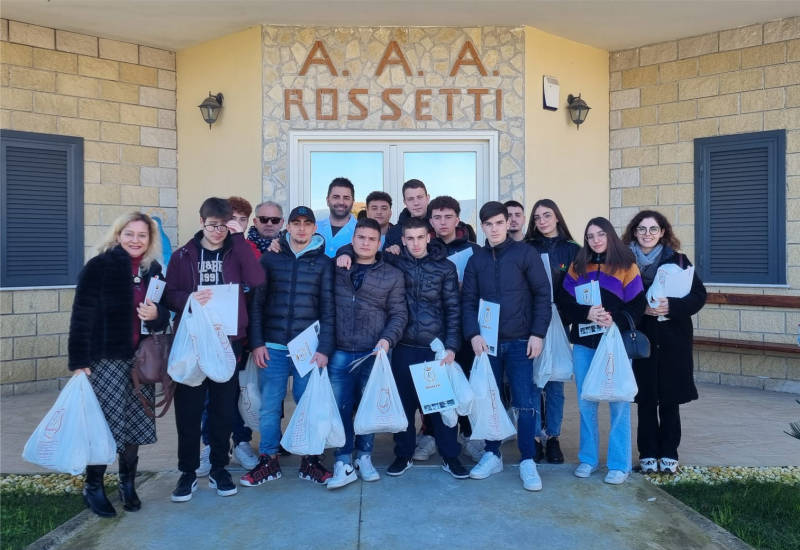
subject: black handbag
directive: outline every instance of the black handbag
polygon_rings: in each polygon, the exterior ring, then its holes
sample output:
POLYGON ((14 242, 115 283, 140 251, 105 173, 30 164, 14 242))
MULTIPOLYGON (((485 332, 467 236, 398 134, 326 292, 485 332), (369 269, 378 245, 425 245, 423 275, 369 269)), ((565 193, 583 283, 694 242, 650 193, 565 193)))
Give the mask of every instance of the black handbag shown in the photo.
POLYGON ((628 356, 631 360, 649 358, 651 353, 651 346, 649 340, 645 334, 637 329, 630 314, 626 311, 622 310, 629 323, 629 330, 624 330, 620 329, 621 336, 628 356))

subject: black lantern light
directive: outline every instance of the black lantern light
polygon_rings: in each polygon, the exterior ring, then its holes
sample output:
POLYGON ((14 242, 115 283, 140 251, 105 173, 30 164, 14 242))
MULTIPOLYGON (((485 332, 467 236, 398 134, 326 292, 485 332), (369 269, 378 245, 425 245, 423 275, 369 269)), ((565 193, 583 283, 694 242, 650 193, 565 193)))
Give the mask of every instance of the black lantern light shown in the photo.
POLYGON ((219 93, 214 95, 209 91, 209 96, 198 106, 205 122, 209 124, 209 128, 211 129, 212 124, 216 122, 223 103, 223 94, 219 93))
POLYGON ((584 122, 590 109, 590 108, 583 99, 582 101, 580 94, 576 97, 569 93, 567 100, 568 102, 568 110, 572 121, 579 130, 580 125, 584 122))

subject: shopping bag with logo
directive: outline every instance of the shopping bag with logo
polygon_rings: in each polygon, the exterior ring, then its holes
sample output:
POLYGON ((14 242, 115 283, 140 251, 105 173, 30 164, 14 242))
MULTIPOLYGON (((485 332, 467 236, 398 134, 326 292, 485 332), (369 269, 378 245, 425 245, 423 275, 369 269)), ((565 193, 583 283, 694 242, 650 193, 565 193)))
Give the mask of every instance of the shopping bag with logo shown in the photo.
POLYGON ((82 372, 71 378, 59 395, 56 401, 25 444, 22 456, 27 461, 55 471, 77 475, 89 464, 112 464, 116 457, 116 444, 87 376, 82 372))
POLYGON ((261 404, 258 374, 258 368, 256 365, 252 354, 250 354, 245 369, 239 372, 239 379, 240 391, 238 403, 238 408, 245 425, 253 430, 260 430, 260 408, 261 404))
POLYGON ((321 393, 320 374, 318 368, 312 368, 307 385, 301 398, 297 405, 281 440, 281 445, 289 452, 299 455, 318 455, 323 453, 330 424, 329 417, 329 410, 325 402, 319 404, 321 393))
POLYGON ((322 369, 320 375, 320 394, 319 399, 322 404, 321 409, 327 410, 327 417, 329 421, 329 426, 326 437, 325 448, 333 448, 344 447, 346 440, 346 436, 344 427, 329 377, 327 369, 322 369))
MULTIPOLYGON (((445 371, 453 389, 457 405, 455 408, 439 411, 443 422, 448 427, 455 427, 458 421, 458 415, 467 415, 471 407, 472 399, 472 392, 468 382, 459 365, 454 362, 445 365, 445 371), (460 375, 460 379, 455 377, 460 375), (455 375, 454 370, 458 372, 455 375)), ((435 359, 440 361, 445 358, 447 352, 443 344, 439 338, 435 338, 430 344, 431 350, 435 352, 435 359)))
POLYGON ((371 372, 363 392, 354 421, 354 433, 360 435, 376 433, 396 433, 406 430, 408 424, 396 384, 391 371, 391 367, 386 353, 381 349, 378 353, 371 372))
POLYGON ((168 360, 168 374, 175 382, 195 387, 200 385, 207 376, 199 367, 199 360, 198 335, 202 333, 199 327, 203 321, 199 315, 200 306, 191 296, 186 303, 174 337, 168 360))
POLYGON ((539 388, 543 388, 546 383, 551 380, 558 381, 565 381, 570 380, 573 370, 571 348, 557 309, 556 304, 551 305, 552 313, 551 320, 544 340, 542 353, 534 361, 534 382, 539 388))
POLYGON ((487 353, 483 353, 475 358, 469 380, 474 396, 472 409, 469 418, 472 429, 471 439, 483 439, 491 441, 499 441, 515 435, 516 431, 512 422, 502 403, 500 395, 489 360, 487 353))
POLYGON ((200 306, 198 313, 203 322, 197 324, 198 367, 212 380, 221 383, 226 382, 231 379, 236 370, 236 358, 224 326, 217 313, 211 309, 200 306))
POLYGON ((629 359, 619 330, 615 323, 604 333, 596 350, 583 383, 581 394, 581 399, 590 401, 629 402, 633 401, 637 393, 638 389, 629 359))

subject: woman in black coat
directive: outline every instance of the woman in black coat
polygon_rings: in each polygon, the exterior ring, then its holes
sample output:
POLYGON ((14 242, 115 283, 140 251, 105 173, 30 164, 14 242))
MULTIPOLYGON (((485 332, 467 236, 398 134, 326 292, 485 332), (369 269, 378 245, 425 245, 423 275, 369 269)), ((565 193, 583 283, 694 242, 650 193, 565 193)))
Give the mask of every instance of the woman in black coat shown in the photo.
MULTIPOLYGON (((660 470, 667 473, 676 473, 678 466, 678 448, 681 436, 679 405, 697 399, 698 395, 694 382, 692 345, 693 335, 692 316, 702 308, 706 299, 706 288, 695 273, 689 294, 681 298, 659 298, 658 303, 650 302, 638 326, 647 336, 651 344, 650 358, 633 360, 633 368, 639 390, 635 400, 638 406, 637 444, 643 473, 660 470)), ((668 220, 658 211, 645 210, 638 213, 627 226, 623 240, 633 250, 646 290, 652 285, 659 267, 666 264, 676 264, 684 269, 691 265, 686 256, 678 251, 680 244, 668 220)))
MULTIPOLYGON (((139 445, 156 442, 155 420, 147 416, 142 405, 134 393, 130 375, 135 351, 141 339, 146 338, 141 328, 154 332, 165 330, 169 322, 169 313, 166 307, 144 299, 151 278, 163 278, 160 264, 154 259, 161 256, 160 235, 156 223, 148 216, 140 212, 133 212, 116 219, 106 239, 98 248, 99 254, 87 262, 80 275, 75 292, 69 335, 69 369, 75 373, 82 372, 87 375, 115 440, 119 454, 119 492, 125 510, 136 511, 142 506, 134 488, 139 445)), ((87 506, 99 516, 110 517, 117 514, 104 492, 103 479, 106 465, 87 465, 83 495, 87 506)), ((145 397, 152 401, 154 397, 153 384, 141 387, 145 397)))

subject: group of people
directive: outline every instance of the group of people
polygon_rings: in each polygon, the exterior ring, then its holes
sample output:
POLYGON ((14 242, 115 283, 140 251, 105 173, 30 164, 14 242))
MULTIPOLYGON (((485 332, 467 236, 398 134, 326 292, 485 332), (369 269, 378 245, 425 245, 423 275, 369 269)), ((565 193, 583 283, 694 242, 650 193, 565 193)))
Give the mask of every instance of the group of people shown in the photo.
MULTIPOLYGON (((295 402, 302 396, 310 375, 301 376, 288 354, 288 343, 318 320, 318 345, 311 362, 327 371, 346 435, 344 446, 334 450, 332 472, 319 456, 302 456, 299 477, 337 489, 358 480, 375 481, 381 477, 372 460, 374 434, 354 435, 353 416, 379 350, 386 352, 409 425, 405 431, 394 434, 394 461, 385 468, 386 475, 400 476, 418 460, 428 460, 438 448, 443 470, 458 479, 484 479, 503 470, 501 441, 475 441, 467 417, 449 428, 438 413, 422 415, 420 434, 415 427, 420 405, 408 366, 438 358, 443 363, 457 362, 467 375, 475 357, 486 353, 504 402, 516 415, 520 478, 525 489, 538 492, 543 486, 535 464, 565 462, 559 443, 564 405, 564 382, 534 383, 534 359, 540 355, 550 322, 562 322, 573 346, 574 376, 579 394, 602 334, 584 329, 587 324, 628 327, 628 316, 652 342, 650 358, 634 360, 639 421, 637 439, 641 471, 677 472, 680 435, 679 405, 698 397, 693 378, 691 316, 705 304, 705 289, 697 276, 688 295, 647 303, 645 293, 662 264, 690 265, 668 220, 660 212, 643 210, 630 221, 621 239, 607 218, 595 217, 586 224, 582 246, 574 241, 558 205, 546 198, 535 202, 527 224, 524 206, 516 201, 485 203, 478 213, 486 244, 475 244, 475 230, 460 219, 460 203, 449 195, 430 199, 423 181, 409 179, 402 187, 405 208, 391 225, 392 196, 376 190, 368 195, 364 215, 353 215, 354 186, 347 178, 335 178, 327 189, 328 218, 317 220, 313 209, 298 205, 285 220, 281 205, 269 201, 258 205, 250 228, 251 204, 239 197, 205 199, 200 209, 200 230, 171 256, 164 276, 158 261, 160 242, 156 225, 148 215, 136 211, 116 221, 98 252, 82 270, 76 290, 69 339, 69 368, 87 373, 118 446, 120 498, 126 511, 142 506, 134 488, 139 446, 155 442, 155 424, 132 391, 129 373, 138 342, 172 323, 176 331, 190 296, 203 307, 213 297, 214 285, 239 284, 238 329, 229 339, 241 369, 249 356, 258 368, 261 397, 258 453, 251 446, 252 434, 237 411, 238 375, 220 383, 207 378, 198 387, 178 384, 174 394, 180 476, 171 498, 175 503, 191 500, 199 476, 208 475, 209 486, 225 497, 239 491, 227 468, 231 453, 247 470, 237 485, 252 487, 280 478, 281 424, 289 377, 295 402), (491 352, 477 321, 480 300, 499 304, 498 340, 491 352), (602 306, 581 305, 574 289, 590 280, 599 282, 602 306), (144 297, 152 277, 165 279, 166 291, 158 304, 144 297), (462 277, 447 257, 471 249, 462 277), (461 462, 462 445, 477 464, 468 470, 461 462), (438 337, 446 351, 436 356, 430 343, 438 337), (554 302, 560 318, 550 318, 554 302)), ((612 401, 605 482, 623 484, 632 469, 630 403, 612 401)), ((575 476, 588 477, 599 467, 598 403, 579 399, 580 447, 575 476)), ((106 466, 87 466, 84 496, 88 506, 101 517, 116 514, 102 487, 106 466)))

